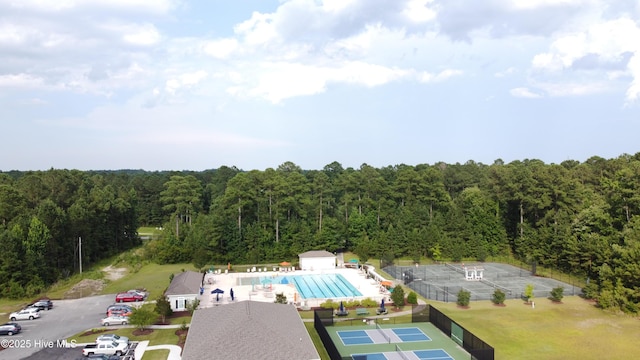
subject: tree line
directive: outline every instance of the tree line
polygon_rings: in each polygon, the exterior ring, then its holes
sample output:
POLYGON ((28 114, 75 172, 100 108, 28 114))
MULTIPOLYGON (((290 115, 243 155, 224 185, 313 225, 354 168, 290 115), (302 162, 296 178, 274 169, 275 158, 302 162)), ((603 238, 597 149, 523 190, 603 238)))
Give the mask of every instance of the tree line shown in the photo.
POLYGON ((145 245, 145 257, 161 263, 192 262, 198 267, 213 263, 260 263, 295 259, 298 253, 314 249, 354 251, 363 261, 373 257, 387 259, 406 257, 419 261, 423 257, 456 261, 466 259, 483 261, 493 256, 512 256, 528 263, 536 263, 588 279, 585 294, 597 298, 602 306, 637 312, 640 299, 640 157, 640 153, 609 159, 593 157, 583 162, 568 160, 558 164, 548 164, 536 159, 505 163, 499 159, 490 165, 475 163, 400 165, 377 168, 364 164, 357 168, 345 168, 336 161, 319 170, 305 170, 288 161, 274 169, 245 171, 225 166, 213 170, 172 172, 120 171, 86 172, 59 170, 0 174, 0 217, 2 233, 0 239, 15 256, 5 253, 0 256, 0 283, 48 283, 75 269, 73 255, 76 239, 81 236, 99 249, 89 253, 89 262, 138 245, 135 229, 138 224, 164 227, 164 236, 145 245), (12 269, 33 268, 25 275, 15 275, 12 269), (12 260, 21 258, 19 267, 12 260), (57 266, 57 271, 43 271, 57 266))

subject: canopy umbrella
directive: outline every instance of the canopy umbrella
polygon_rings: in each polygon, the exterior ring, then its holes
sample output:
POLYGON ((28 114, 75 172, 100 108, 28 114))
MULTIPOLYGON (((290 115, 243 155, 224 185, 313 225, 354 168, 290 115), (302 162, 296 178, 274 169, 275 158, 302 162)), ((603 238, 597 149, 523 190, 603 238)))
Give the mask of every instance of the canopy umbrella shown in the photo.
POLYGON ((348 261, 351 263, 357 263, 360 261, 357 259, 352 259, 348 261))
POLYGON ((385 308, 385 304, 384 297, 381 301, 381 303, 380 308, 384 310, 385 308))
POLYGON ((390 287, 392 286, 392 282, 390 281, 382 281, 381 284, 383 286, 390 287))
POLYGON ((344 313, 344 306, 342 301, 340 302, 339 311, 340 313, 344 313))
POLYGON ((219 301, 219 294, 223 294, 224 292, 224 291, 218 288, 217 288, 213 290, 212 289, 211 294, 216 294, 216 301, 219 301))
POLYGON ((287 277, 283 277, 281 281, 279 282, 282 284, 289 284, 289 279, 288 281, 287 277))
POLYGON ((282 266, 286 266, 284 267, 289 266, 292 264, 290 262, 284 261, 282 262, 278 265, 282 266))
POLYGON ((230 295, 232 302, 234 299, 234 292, 232 288, 230 290, 230 295))

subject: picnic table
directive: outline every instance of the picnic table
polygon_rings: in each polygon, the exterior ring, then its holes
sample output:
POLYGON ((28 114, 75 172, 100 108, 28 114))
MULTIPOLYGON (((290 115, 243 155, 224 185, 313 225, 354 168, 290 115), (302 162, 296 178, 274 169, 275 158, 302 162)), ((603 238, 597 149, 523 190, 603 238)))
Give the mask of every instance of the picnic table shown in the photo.
POLYGON ((369 311, 365 308, 357 308, 356 310, 356 314, 359 315, 365 315, 369 314, 369 311))

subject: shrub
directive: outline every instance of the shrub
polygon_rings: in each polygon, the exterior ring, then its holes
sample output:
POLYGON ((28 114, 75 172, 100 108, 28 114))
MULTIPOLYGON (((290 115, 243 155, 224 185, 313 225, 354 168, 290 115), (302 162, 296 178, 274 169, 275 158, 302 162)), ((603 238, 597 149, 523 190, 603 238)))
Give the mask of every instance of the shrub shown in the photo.
POLYGON ((470 302, 471 293, 470 292, 463 289, 462 289, 458 292, 457 297, 457 305, 462 306, 468 306, 470 302))
POLYGON ((527 284, 524 291, 523 300, 527 302, 528 304, 532 300, 534 296, 533 291, 534 293, 534 286, 531 284, 527 284))
POLYGON ((395 307, 397 308, 401 308, 405 305, 404 290, 401 285, 397 285, 393 290, 393 291, 390 297, 393 302, 395 307))
POLYGON ((374 300, 370 298, 367 298, 362 300, 360 305, 364 307, 374 307, 378 305, 378 303, 374 300))
POLYGON ((287 297, 282 293, 276 293, 276 295, 274 303, 285 304, 287 304, 287 297))
POLYGON ((339 304, 332 301, 334 300, 331 299, 327 299, 326 301, 320 304, 320 307, 324 309, 337 309, 339 306, 339 304))
POLYGON ((407 303, 415 305, 418 304, 418 300, 417 295, 415 292, 411 291, 408 295, 406 301, 407 299, 407 303))
POLYGON ((361 302, 358 300, 350 300, 344 303, 344 305, 345 307, 349 308, 353 308, 357 307, 361 305, 361 302))
POLYGON ((496 289, 493 294, 492 298, 492 302, 497 305, 503 305, 506 297, 506 294, 501 290, 500 289, 496 289))
POLYGON ((556 287, 552 289, 550 293, 550 299, 555 302, 560 302, 564 296, 563 294, 564 290, 564 288, 562 287, 556 287))

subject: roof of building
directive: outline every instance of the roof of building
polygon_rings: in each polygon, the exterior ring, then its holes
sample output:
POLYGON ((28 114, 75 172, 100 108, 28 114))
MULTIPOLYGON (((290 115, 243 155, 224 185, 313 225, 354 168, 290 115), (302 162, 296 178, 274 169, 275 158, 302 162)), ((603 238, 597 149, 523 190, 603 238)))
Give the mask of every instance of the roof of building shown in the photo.
POLYGON ((298 255, 300 259, 301 258, 314 258, 327 257, 331 257, 335 258, 337 256, 336 255, 332 253, 325 250, 314 250, 312 251, 308 251, 298 255))
POLYGON ((195 294, 199 293, 200 288, 202 284, 204 274, 198 272, 190 271, 184 271, 174 276, 165 294, 166 295, 176 295, 191 294, 195 294))
POLYGON ((235 303, 208 308, 198 309, 194 313, 182 354, 182 360, 193 360, 222 358, 227 359, 297 359, 302 360, 321 359, 295 307, 290 305, 251 301, 242 301, 235 303))

